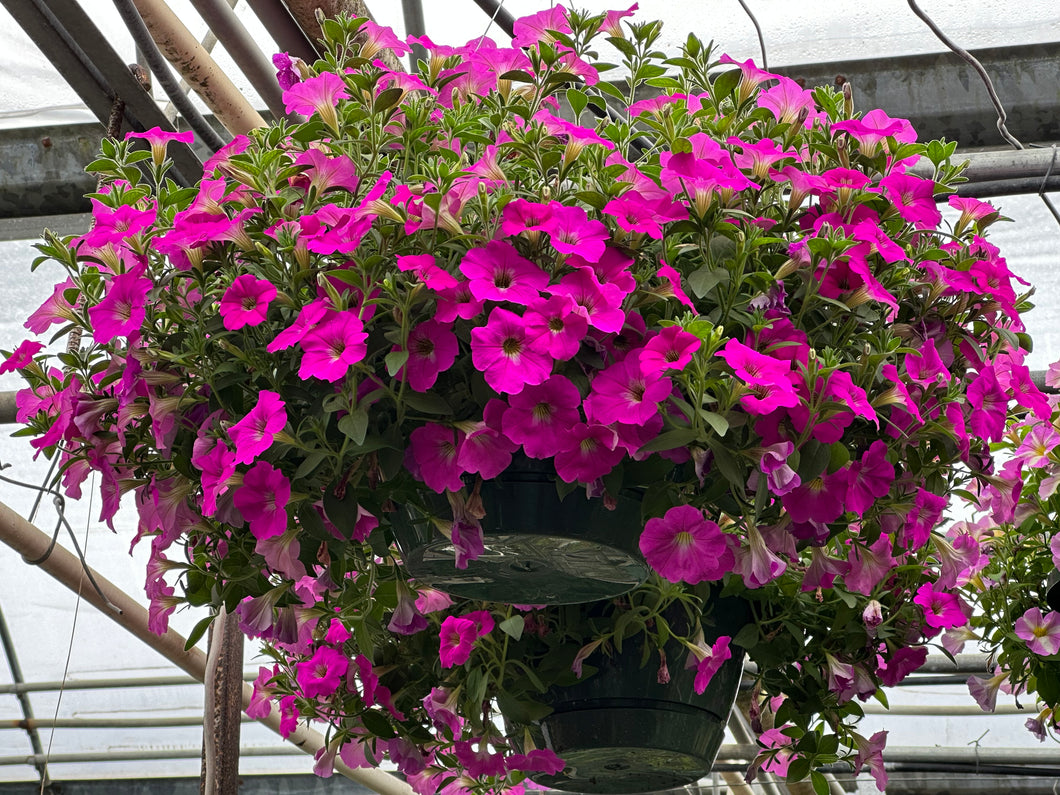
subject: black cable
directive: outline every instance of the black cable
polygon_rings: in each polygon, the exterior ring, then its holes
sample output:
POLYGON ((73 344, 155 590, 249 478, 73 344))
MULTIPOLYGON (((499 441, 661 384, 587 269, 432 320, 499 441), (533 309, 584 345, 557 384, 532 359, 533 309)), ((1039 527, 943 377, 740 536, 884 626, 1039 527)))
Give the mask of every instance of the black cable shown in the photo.
POLYGON ((503 2, 500 0, 474 0, 475 3, 511 38, 515 38, 514 27, 515 18, 508 10, 503 8, 503 2))
POLYGON ((193 130, 200 141, 214 153, 225 145, 225 141, 203 117, 187 95, 182 91, 169 69, 169 65, 158 49, 139 13, 131 0, 112 0, 115 6, 136 43, 163 90, 193 130))
POLYGON ((768 71, 768 65, 765 42, 761 28, 756 18, 744 0, 737 0, 751 21, 756 31, 760 47, 762 58, 762 68, 768 71))

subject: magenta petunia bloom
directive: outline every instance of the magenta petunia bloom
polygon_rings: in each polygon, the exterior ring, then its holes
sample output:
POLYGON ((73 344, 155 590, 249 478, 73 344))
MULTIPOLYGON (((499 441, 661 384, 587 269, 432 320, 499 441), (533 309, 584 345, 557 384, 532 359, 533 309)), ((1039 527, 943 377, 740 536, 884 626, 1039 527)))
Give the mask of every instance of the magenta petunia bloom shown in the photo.
POLYGON ((676 324, 665 328, 646 343, 640 357, 641 370, 645 376, 652 377, 664 373, 668 370, 683 371, 692 360, 693 355, 701 346, 701 340, 676 324))
POLYGON ((935 184, 933 180, 923 178, 910 174, 892 171, 889 175, 880 179, 879 184, 902 218, 918 229, 935 229, 941 221, 941 214, 935 205, 934 194, 935 184))
POLYGON ((578 351, 588 329, 588 319, 576 310, 573 300, 567 296, 556 295, 546 300, 537 300, 529 303, 523 318, 530 336, 535 339, 535 345, 557 361, 565 361, 571 359, 578 351))
POLYGON ((732 654, 730 646, 731 636, 721 636, 708 648, 701 645, 690 655, 688 668, 695 666, 697 670, 693 685, 694 693, 703 694, 713 677, 721 668, 724 663, 731 658, 732 654))
POLYGON ((462 488, 461 477, 464 473, 458 462, 459 449, 463 442, 462 435, 456 432, 460 438, 454 438, 454 429, 435 423, 428 423, 411 431, 406 458, 406 465, 412 474, 437 493, 442 493, 446 490, 456 492, 462 488))
POLYGON ((848 590, 865 595, 870 595, 877 584, 890 574, 897 562, 892 554, 892 539, 884 532, 875 542, 868 546, 857 543, 851 545, 847 561, 849 568, 843 579, 848 590))
POLYGON ((167 146, 171 142, 179 142, 190 146, 194 141, 194 134, 191 130, 183 132, 166 131, 156 126, 142 133, 131 131, 126 134, 125 139, 145 139, 151 147, 153 162, 160 163, 165 159, 167 146))
POLYGON ((105 344, 118 337, 126 337, 139 331, 145 319, 147 294, 153 287, 152 281, 144 276, 142 267, 129 272, 120 274, 113 278, 103 299, 97 304, 87 310, 93 329, 93 339, 100 344, 105 344))
POLYGON ((833 473, 825 473, 782 495, 782 503, 794 522, 798 523, 815 522, 826 524, 837 520, 844 512, 849 480, 849 469, 840 469, 833 473))
POLYGON ((604 213, 614 217, 616 225, 621 229, 633 233, 646 234, 653 239, 661 240, 664 233, 662 225, 669 222, 688 219, 688 210, 667 196, 660 198, 647 199, 637 190, 629 190, 606 204, 603 208, 604 213))
POLYGON ((716 355, 724 359, 734 371, 734 375, 750 387, 750 391, 740 398, 741 406, 749 412, 758 415, 765 415, 780 407, 795 407, 801 402, 791 380, 792 362, 763 354, 732 338, 716 355))
POLYGON ((850 464, 849 471, 848 489, 846 495, 846 509, 862 516, 874 503, 878 499, 888 494, 895 479, 895 469, 887 459, 887 444, 881 440, 875 440, 860 459, 850 464))
POLYGON ((240 464, 249 464, 270 447, 276 434, 282 430, 287 423, 286 405, 277 393, 266 390, 260 392, 258 402, 250 412, 229 429, 229 435, 235 448, 235 461, 240 464))
POLYGON ((42 343, 31 340, 24 340, 4 361, 0 366, 0 374, 8 373, 27 366, 32 363, 34 355, 41 351, 44 347, 42 343))
POLYGON ((1008 401, 1008 397, 1000 385, 993 365, 983 368, 968 388, 967 393, 968 404, 974 409, 968 417, 969 430, 975 435, 992 442, 999 441, 1003 435, 1008 401))
POLYGON ((639 349, 629 353, 624 359, 602 371, 593 379, 589 395, 584 402, 586 414, 590 421, 606 425, 616 422, 628 424, 644 424, 659 412, 660 403, 670 396, 672 389, 671 379, 661 376, 648 377, 643 373, 639 349))
POLYGON ((51 295, 32 313, 24 323, 24 327, 35 334, 40 334, 47 330, 50 325, 67 322, 74 320, 73 305, 66 297, 66 291, 76 289, 72 278, 68 278, 63 282, 56 284, 51 295))
POLYGON ((567 446, 555 455, 554 462, 558 476, 567 483, 576 482, 589 483, 610 473, 625 455, 625 451, 618 443, 618 436, 615 430, 605 425, 595 424, 587 424, 579 422, 572 427, 567 435, 567 446))
POLYGON ((272 283, 263 279, 259 279, 251 274, 242 274, 236 278, 225 292, 220 301, 219 310, 225 328, 229 330, 237 330, 246 326, 257 326, 265 321, 270 302, 277 296, 277 290, 272 283))
POLYGON ((309 78, 286 89, 283 93, 286 113, 299 113, 308 117, 316 113, 332 128, 337 127, 337 115, 335 111, 339 99, 349 98, 343 78, 327 71, 318 76, 309 78))
POLYGON ((440 291, 456 287, 458 283, 455 277, 445 270, 437 265, 435 256, 431 254, 422 254, 418 255, 403 255, 396 258, 399 270, 403 272, 414 272, 426 286, 435 291, 440 291))
POLYGON ((1035 654, 1048 657, 1060 653, 1060 613, 1053 611, 1048 611, 1044 616, 1039 608, 1034 607, 1027 610, 1015 623, 1015 635, 1027 642, 1028 649, 1035 654))
POLYGON ((520 255, 508 241, 489 241, 484 248, 470 249, 461 261, 460 271, 469 281, 469 287, 475 298, 480 300, 505 301, 525 305, 538 300, 541 292, 548 284, 549 277, 540 267, 520 255))
POLYGON ((562 5, 556 5, 534 14, 518 18, 514 21, 512 46, 518 48, 531 47, 542 42, 550 43, 555 41, 555 37, 549 32, 570 33, 572 29, 569 22, 567 9, 562 5))
POLYGON ((291 494, 290 483, 280 470, 263 461, 257 461, 244 476, 243 483, 236 491, 233 498, 234 505, 239 510, 255 538, 261 540, 280 535, 287 529, 288 520, 286 508, 291 494))
POLYGON ((122 205, 113 209, 96 199, 92 199, 93 227, 81 239, 85 245, 95 248, 103 247, 109 243, 118 246, 129 238, 143 231, 155 223, 157 214, 154 204, 147 210, 141 210, 129 205, 122 205))
POLYGON ((440 630, 440 641, 439 656, 442 668, 450 668, 464 663, 469 659, 474 643, 478 636, 477 626, 474 621, 467 618, 452 616, 448 616, 443 620, 440 630))
POLYGON ((545 225, 545 230, 549 233, 552 246, 555 250, 564 254, 575 254, 591 263, 597 262, 604 252, 609 235, 607 228, 602 222, 588 218, 586 211, 580 207, 564 205, 557 202, 551 202, 552 215, 545 225))
POLYGON ((335 693, 345 677, 349 666, 349 661, 345 654, 336 649, 322 645, 314 653, 310 659, 296 664, 296 679, 301 696, 308 699, 325 698, 335 693))
POLYGON ((659 575, 672 582, 684 582, 693 584, 706 580, 717 580, 734 568, 735 558, 724 534, 716 523, 705 518, 702 511, 690 505, 678 505, 669 509, 663 517, 649 519, 640 538, 639 547, 647 562, 659 575))
POLYGON ((344 377, 351 366, 363 360, 367 352, 367 334, 359 317, 352 310, 338 313, 306 333, 299 343, 304 352, 299 369, 299 377, 305 380, 312 377, 331 382, 337 381, 344 377))
POLYGON ((230 480, 235 473, 237 466, 236 455, 221 441, 217 440, 207 447, 205 441, 201 446, 197 441, 194 447, 191 462, 199 471, 203 491, 200 508, 204 516, 213 516, 217 511, 217 499, 226 492, 231 484, 230 480))
POLYGON ((794 444, 789 441, 782 441, 763 448, 759 464, 761 471, 766 477, 767 486, 772 494, 779 495, 784 495, 801 485, 801 479, 795 470, 789 465, 788 460, 794 452, 794 444))
POLYGON ((932 530, 937 526, 948 503, 948 499, 944 496, 937 495, 919 487, 911 509, 907 514, 898 541, 907 549, 911 551, 922 548, 927 542, 931 535, 932 530))
MULTIPOLYGON (((454 362, 459 351, 459 344, 449 325, 443 324, 433 320, 428 320, 418 325, 409 332, 408 345, 408 359, 403 369, 403 373, 408 379, 409 386, 415 391, 425 392, 434 386, 439 373, 449 369, 454 362)), ((393 350, 399 350, 396 345, 393 350)))
POLYGON ((694 304, 685 292, 682 286, 681 275, 676 269, 664 262, 663 262, 658 271, 657 276, 669 283, 670 292, 678 301, 693 312, 697 311, 694 304))
MULTIPOLYGON (((578 267, 571 273, 565 274, 558 283, 548 288, 552 295, 567 296, 575 303, 577 312, 584 315, 590 326, 602 332, 611 333, 621 332, 625 323, 626 315, 621 307, 625 294, 619 286, 609 283, 602 283, 594 269, 590 267, 578 267)), ((575 255, 571 255, 571 265, 576 261, 575 255)))
POLYGON ((471 348, 473 365, 484 375, 487 384, 499 393, 517 394, 527 385, 542 384, 551 374, 553 362, 550 356, 539 351, 535 345, 535 341, 522 318, 514 313, 499 307, 493 307, 485 326, 472 328, 471 333, 471 348))
POLYGON ((556 373, 540 385, 527 386, 519 393, 509 397, 509 408, 502 418, 502 426, 505 436, 523 447, 524 451, 529 457, 541 459, 550 458, 567 447, 570 428, 582 420, 578 408, 581 403, 581 395, 576 386, 566 377, 556 373))
POLYGON ((940 628, 961 627, 968 623, 968 616, 965 609, 956 595, 942 591, 936 591, 932 583, 926 582, 919 587, 912 601, 923 608, 925 622, 929 627, 940 628))
POLYGON ((508 771, 541 772, 553 775, 559 773, 566 767, 566 763, 552 751, 548 749, 531 749, 525 754, 511 754, 504 760, 508 771))
POLYGON ((489 480, 496 477, 510 466, 513 452, 520 446, 503 433, 503 418, 508 408, 504 401, 492 398, 487 404, 483 413, 483 420, 467 431, 465 438, 458 452, 457 461, 461 469, 467 472, 480 474, 483 479, 489 480))

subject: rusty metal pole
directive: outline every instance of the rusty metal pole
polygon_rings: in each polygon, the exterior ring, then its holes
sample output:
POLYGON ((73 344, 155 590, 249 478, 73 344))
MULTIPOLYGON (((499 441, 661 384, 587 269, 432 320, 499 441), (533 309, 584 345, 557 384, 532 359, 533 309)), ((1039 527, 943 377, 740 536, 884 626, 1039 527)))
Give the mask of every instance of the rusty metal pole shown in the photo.
POLYGON ((239 785, 239 757, 243 683, 242 679, 243 657, 243 637, 239 629, 237 614, 228 614, 223 606, 210 629, 208 641, 203 733, 203 750, 200 786, 200 795, 236 795, 239 785))

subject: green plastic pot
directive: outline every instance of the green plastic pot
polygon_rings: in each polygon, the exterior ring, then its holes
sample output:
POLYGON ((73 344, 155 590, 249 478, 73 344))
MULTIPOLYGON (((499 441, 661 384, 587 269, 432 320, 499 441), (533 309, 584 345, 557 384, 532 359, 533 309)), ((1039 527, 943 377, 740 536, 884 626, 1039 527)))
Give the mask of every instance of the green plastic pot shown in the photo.
MULTIPOLYGON (((742 680, 744 650, 731 646, 732 658, 724 663, 701 696, 693 691, 696 670, 684 668, 688 650, 673 641, 666 648, 671 681, 664 685, 657 682, 658 656, 652 655, 647 665, 641 667, 642 647, 628 640, 620 655, 592 657, 597 673, 574 686, 550 691, 548 700, 554 711, 533 728, 539 739, 566 762, 566 769, 557 775, 535 774, 532 780, 543 786, 576 793, 639 793, 660 791, 690 785, 709 774, 723 740, 725 728, 742 680)), ((714 610, 719 625, 705 633, 711 644, 721 634, 735 635, 748 619, 747 605, 739 600, 726 600, 714 610)))
POLYGON ((581 486, 560 499, 554 471, 550 463, 521 457, 497 478, 483 482, 480 492, 486 515, 482 522, 485 552, 464 569, 455 568, 455 547, 438 531, 430 517, 453 518, 447 497, 429 491, 421 495, 423 507, 407 504, 391 515, 392 528, 410 578, 461 598, 517 604, 570 604, 601 600, 624 594, 643 582, 650 572, 637 546, 642 529, 640 496, 633 492, 619 494, 615 510, 608 510, 601 498, 588 499, 581 486))

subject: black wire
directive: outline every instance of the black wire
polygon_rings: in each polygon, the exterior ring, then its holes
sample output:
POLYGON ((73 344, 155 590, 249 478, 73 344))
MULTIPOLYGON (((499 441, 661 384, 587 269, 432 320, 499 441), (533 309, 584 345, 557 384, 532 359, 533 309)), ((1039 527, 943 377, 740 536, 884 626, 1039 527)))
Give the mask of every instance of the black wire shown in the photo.
POLYGON ((112 0, 115 6, 122 17, 123 21, 165 93, 188 123, 200 141, 214 153, 225 145, 225 141, 214 129, 199 112, 190 99, 181 89, 169 69, 169 65, 158 49, 139 13, 131 0, 112 0))
POLYGON ((744 0, 737 0, 751 21, 756 31, 760 47, 762 58, 762 68, 768 71, 768 65, 765 42, 761 28, 756 18, 744 0))

